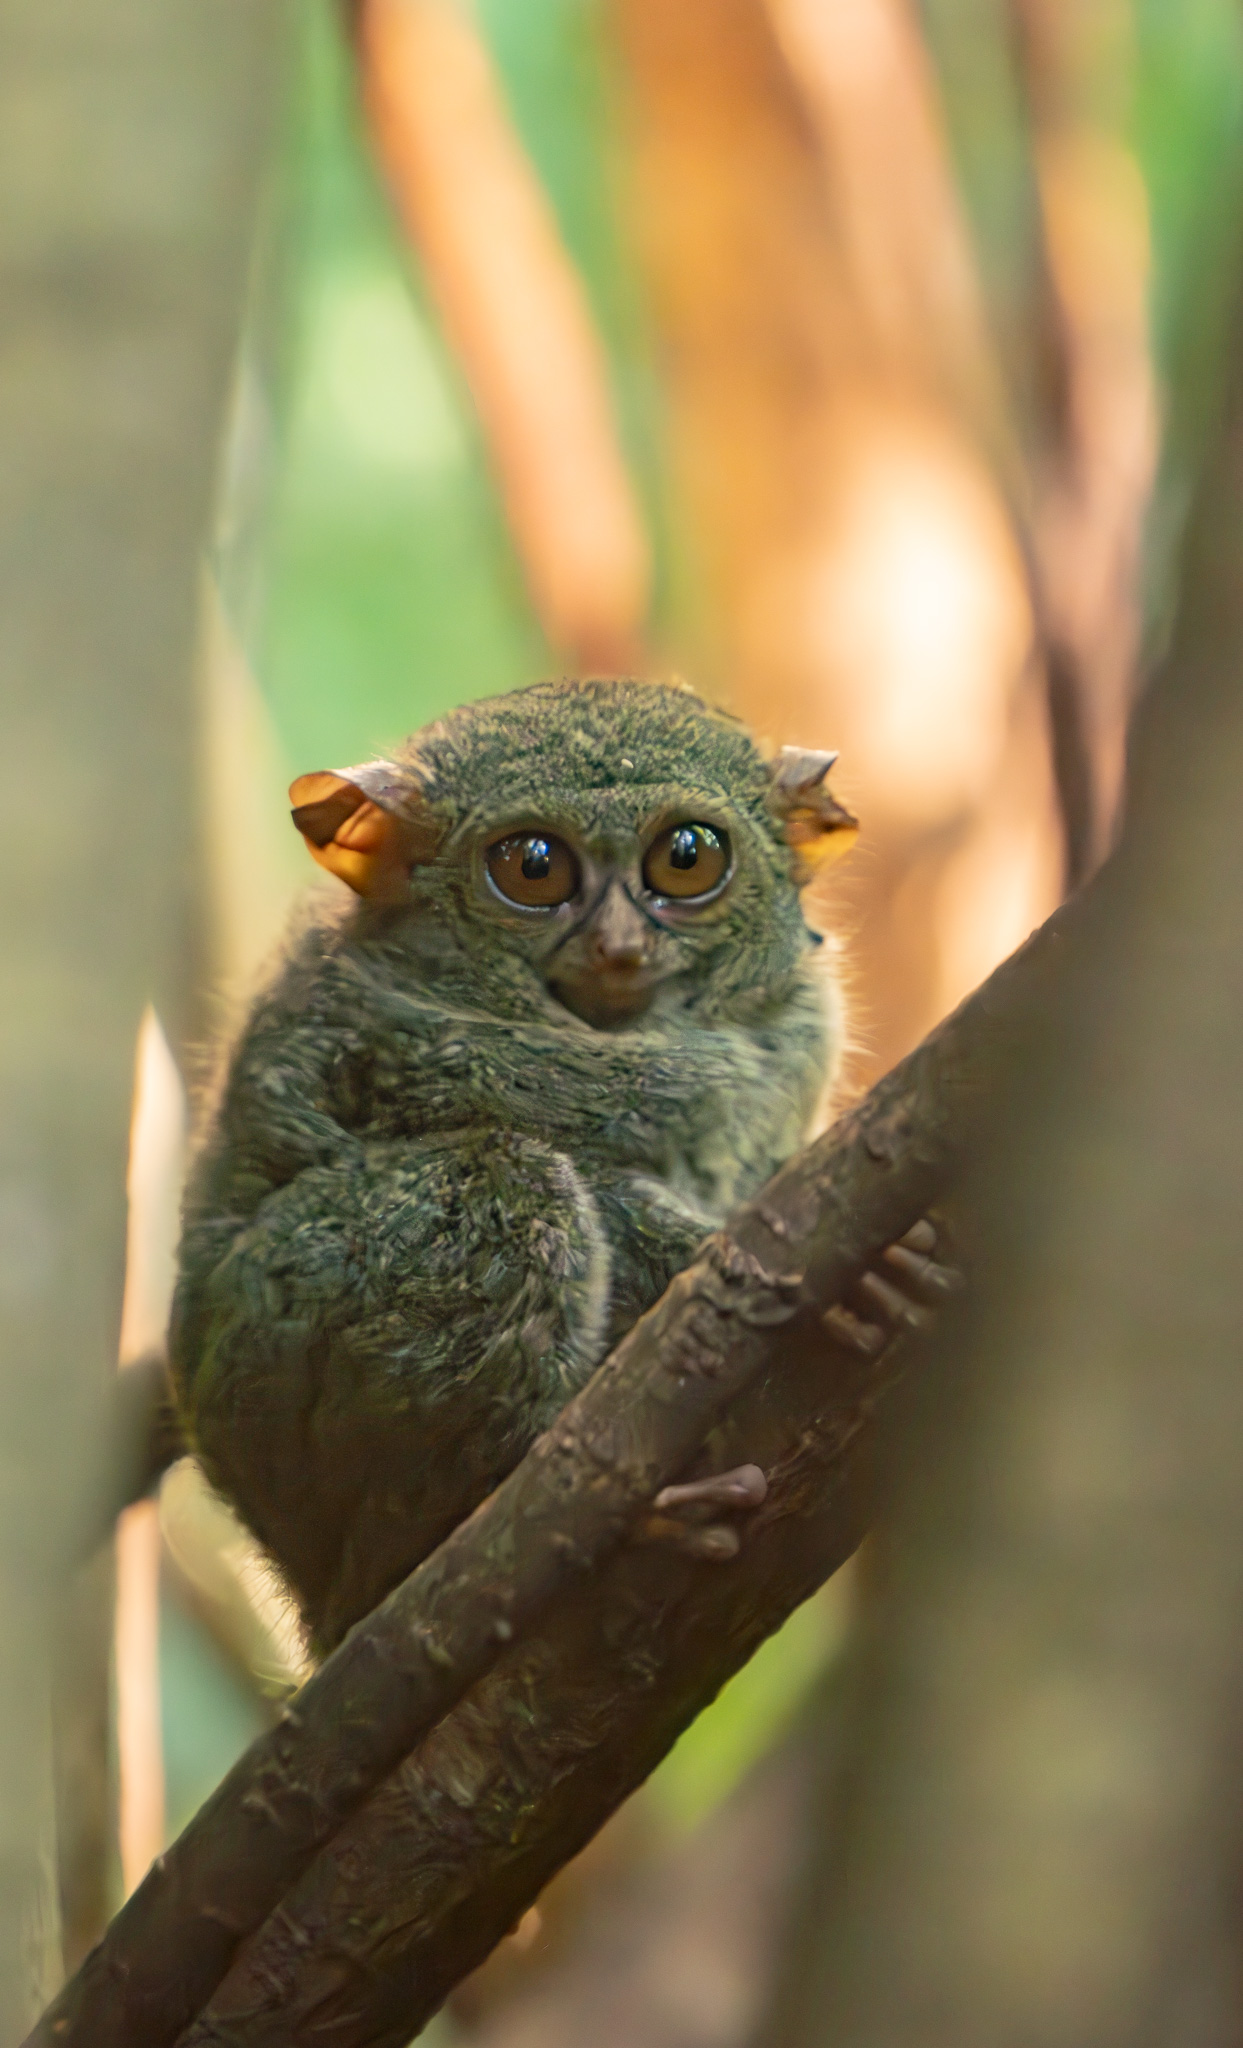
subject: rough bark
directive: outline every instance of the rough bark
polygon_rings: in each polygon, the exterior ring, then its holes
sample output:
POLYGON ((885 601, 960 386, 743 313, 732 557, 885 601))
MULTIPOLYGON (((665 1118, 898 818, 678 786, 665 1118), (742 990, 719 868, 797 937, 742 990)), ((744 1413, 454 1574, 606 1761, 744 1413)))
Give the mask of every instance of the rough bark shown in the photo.
MULTIPOLYGON (((239 1943, 276 1908, 276 1930, 297 1930, 300 1908, 284 1896, 320 1849, 438 1722, 459 1785, 519 1746, 496 1789, 508 1847, 533 1823, 536 1849, 519 1886, 536 1886, 611 1810, 750 1649, 856 1545, 862 1524, 858 1446, 892 1368, 858 1368, 827 1347, 821 1315, 847 1292, 867 1262, 945 1190, 972 1134, 999 1053, 1032 1006, 1059 953, 1059 930, 1049 926, 828 1134, 793 1161, 709 1243, 501 1487, 328 1659, 272 1733, 253 1746, 114 1922, 108 1936, 31 2039, 148 2048, 174 2040, 219 1983, 239 1943), (682 1574, 665 1559, 628 1556, 606 1577, 603 1561, 662 1483, 684 1469, 730 1406, 733 1432, 775 1469, 771 1501, 755 1522, 743 1563, 726 1572, 682 1574), (584 1758, 584 1723, 591 1725, 588 1783, 566 1780, 566 1758, 584 1758), (452 1724, 442 1719, 500 1661, 503 1668, 452 1724), (492 1711, 502 1720, 486 1737, 454 1738, 492 1711)), ((365 1873, 372 1930, 405 1928, 432 1871, 464 1909, 451 1931, 438 1904, 436 2001, 511 1923, 513 1873, 494 1874, 487 1903, 477 1895, 484 1876, 459 1824, 451 1856, 428 1828, 384 1821, 384 1798, 362 1829, 380 1831, 385 1847, 362 1858, 349 1831, 333 1845, 331 1867, 365 1873), (404 1865, 415 1840, 428 1860, 421 1879, 404 1865)), ((384 1971, 407 2035, 412 2022, 407 1963, 390 1957, 384 1971)), ((473 1815, 493 1849, 497 1815, 473 1815)), ((413 1797, 399 1770, 394 1796, 407 1809, 413 1797)))
POLYGON ((1098 940, 1057 1007, 1017 1109, 988 1148, 974 1195, 985 1224, 980 1286, 953 1354, 928 1381, 919 1437, 899 1488, 894 1569, 862 1667, 858 1713, 832 1810, 833 1849, 815 1888, 770 2041, 782 2048, 993 2048, 1157 2048, 1174 2041, 1224 2048, 1240 2039, 1238 1900, 1243 1843, 1237 1764, 1243 1681, 1238 1625, 1243 1596, 1243 1290, 1243 1095, 1239 1080, 1239 1019, 1243 1003, 1243 388, 1237 375, 1243 326, 1235 322, 1235 395, 1191 524, 1175 637, 1137 738, 1124 846, 1109 878, 1098 940))

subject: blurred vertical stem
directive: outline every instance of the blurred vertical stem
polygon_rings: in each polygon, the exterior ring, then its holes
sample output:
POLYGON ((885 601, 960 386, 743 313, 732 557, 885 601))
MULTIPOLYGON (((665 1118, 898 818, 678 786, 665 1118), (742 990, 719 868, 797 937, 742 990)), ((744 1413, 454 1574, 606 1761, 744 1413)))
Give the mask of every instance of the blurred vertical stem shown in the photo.
POLYGON ((1027 470, 1022 506, 1067 839, 1067 881, 1076 885, 1103 859, 1116 832, 1126 734, 1139 644, 1141 544, 1156 460, 1158 424, 1147 310, 1150 276, 1147 194, 1130 141, 1136 64, 1132 0, 1010 0, 1002 7, 985 0, 930 0, 925 12, 1011 400, 1027 470))
POLYGON ((0 1560, 0 2040, 16 2039, 46 1992, 56 1944, 49 1889, 48 1638, 51 1604, 92 1486, 117 1350, 125 1211, 125 1165, 135 1037, 144 1002, 155 999, 179 1040, 191 1021, 190 970, 196 951, 199 837, 192 682, 197 576, 281 34, 279 0, 173 0, 153 10, 119 0, 0 0, 0 643, 0 701, 6 764, 5 1002, 0 1009, 0 1560))
MULTIPOLYGON (((127 1508, 118 1521, 116 1537, 115 1682, 119 1839, 122 1884, 126 1896, 134 1889, 165 1843, 165 1795, 159 1666, 160 1526, 157 1501, 145 1499, 127 1508)), ((186 1136, 186 1092, 155 1010, 147 1007, 138 1036, 127 1182, 126 1270, 120 1334, 121 1370, 162 1347, 173 1287, 186 1136)))
POLYGON ((110 1681, 115 1583, 113 1546, 109 1543, 75 1575, 58 1606, 54 1624, 51 1675, 56 1868, 61 1957, 66 1974, 72 1974, 101 1935, 115 1902, 117 1829, 110 1755, 110 1681))
POLYGON ((509 116, 486 45, 459 0, 361 0, 354 15, 367 109, 380 160, 473 394, 531 595, 549 641, 583 671, 628 671, 636 665, 650 594, 651 554, 619 438, 604 351, 580 277, 562 241, 551 205, 509 116))
POLYGON ((862 1654, 855 1730, 824 1816, 825 1862, 809 1894, 769 2041, 785 2048, 982 2048, 1128 2048, 1237 2039, 1238 1730, 1243 1691, 1238 1622, 1243 1603, 1243 1310, 1237 1250, 1243 1233, 1243 1103, 1237 1050, 1243 986, 1243 400, 1237 375, 1243 335, 1235 324, 1235 393, 1189 531, 1175 637, 1138 734, 1125 844, 1096 898, 1095 931, 1019 1076, 1021 1097, 974 1192, 985 1227, 978 1292, 927 1385, 900 1489, 891 1575, 862 1654))
POLYGON ((1043 408, 1033 423, 1033 538, 1055 727, 1074 725, 1083 757, 1081 815, 1070 818, 1069 880, 1077 883, 1105 856, 1117 830, 1140 628, 1139 574, 1143 526, 1155 470, 1159 426, 1148 330, 1150 259, 1147 194, 1128 134, 1136 70, 1131 0, 1095 0, 1087 7, 1062 0, 1011 0, 1010 12, 1029 126, 1040 232, 1039 259, 1030 273, 1040 297, 1031 325, 1049 349, 1043 408))

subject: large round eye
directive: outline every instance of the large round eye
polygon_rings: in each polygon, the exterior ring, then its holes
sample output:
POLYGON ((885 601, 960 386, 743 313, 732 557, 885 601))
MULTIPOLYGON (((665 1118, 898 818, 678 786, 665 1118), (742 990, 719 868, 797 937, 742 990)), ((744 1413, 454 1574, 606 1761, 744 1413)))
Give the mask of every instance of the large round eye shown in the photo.
POLYGON ((643 866, 644 881, 649 890, 662 897, 685 899, 701 897, 715 890, 728 873, 730 858, 729 840, 723 831, 702 823, 689 821, 674 825, 658 835, 649 848, 643 866))
POLYGON ((578 889, 579 871, 577 860, 563 840, 538 830, 512 834, 488 848, 486 859, 489 875, 499 892, 508 899, 525 907, 554 907, 570 899, 578 889))

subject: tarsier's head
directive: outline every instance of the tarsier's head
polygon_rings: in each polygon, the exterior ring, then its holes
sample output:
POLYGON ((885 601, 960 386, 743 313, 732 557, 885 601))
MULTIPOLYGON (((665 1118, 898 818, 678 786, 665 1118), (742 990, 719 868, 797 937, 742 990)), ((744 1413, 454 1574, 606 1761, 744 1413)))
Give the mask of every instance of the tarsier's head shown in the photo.
POLYGON ((409 740, 390 760, 300 777, 292 786, 293 817, 317 861, 374 904, 417 906, 466 932, 475 955, 523 963, 564 1008, 597 1030, 632 1025, 666 991, 692 999, 709 985, 718 996, 740 995, 792 971, 811 939, 799 910, 798 891, 820 864, 851 844, 856 822, 830 795, 825 778, 834 756, 788 749, 766 762, 742 725, 681 688, 627 680, 543 683, 461 709, 409 740))

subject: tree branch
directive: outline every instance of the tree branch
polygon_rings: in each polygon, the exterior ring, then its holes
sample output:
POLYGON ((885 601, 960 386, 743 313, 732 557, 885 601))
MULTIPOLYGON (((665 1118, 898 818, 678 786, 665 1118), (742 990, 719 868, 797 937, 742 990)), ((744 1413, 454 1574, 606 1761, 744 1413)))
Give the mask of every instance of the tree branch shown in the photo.
POLYGON ((121 1913, 29 2041, 108 2048, 166 2048, 222 1986, 186 2042, 297 2038, 306 1999, 333 2012, 333 2043, 401 2041, 483 1955, 548 1877, 596 1828, 763 1637, 855 1547, 864 1526, 871 1421, 893 1378, 893 1361, 863 1366, 827 1344, 821 1318, 851 1287, 869 1260, 943 1194, 969 1148, 1007 1046, 1056 971, 1061 919, 1037 935, 825 1137, 795 1158, 712 1239, 498 1490, 357 1629, 304 1688, 277 1728, 253 1745, 121 1913), (729 1432, 773 1470, 772 1492, 736 1565, 704 1569, 633 1549, 603 1565, 657 1489, 685 1467, 741 1395, 729 1432), (238 1947, 272 1915, 230 1972, 238 1947))

